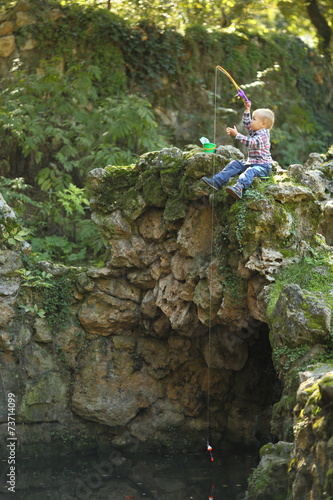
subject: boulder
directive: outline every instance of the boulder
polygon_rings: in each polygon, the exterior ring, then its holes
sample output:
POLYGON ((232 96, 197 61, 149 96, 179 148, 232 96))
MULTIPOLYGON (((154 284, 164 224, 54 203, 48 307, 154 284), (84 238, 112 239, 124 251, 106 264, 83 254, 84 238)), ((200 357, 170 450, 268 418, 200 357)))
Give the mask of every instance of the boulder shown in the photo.
POLYGON ((72 401, 72 409, 83 418, 105 424, 109 426, 124 426, 134 418, 142 409, 147 408, 155 401, 162 396, 162 390, 159 381, 150 376, 145 368, 139 369, 129 353, 125 351, 115 349, 111 340, 102 338, 92 342, 85 350, 80 358, 78 367, 75 374, 72 401))
POLYGON ((331 310, 328 306, 322 293, 318 292, 310 292, 301 289, 298 285, 290 284, 283 287, 275 307, 269 318, 271 329, 271 338, 272 348, 277 347, 286 346, 290 347, 309 346, 320 343, 326 343, 330 333, 331 314, 331 310))
POLYGON ((314 200, 314 195, 311 189, 307 187, 298 185, 294 185, 289 183, 276 183, 266 188, 266 193, 272 195, 274 199, 282 203, 298 203, 302 201, 310 200, 314 200))
POLYGON ((9 35, 5 36, 0 37, 0 58, 4 58, 8 57, 14 52, 16 47, 15 38, 13 35, 9 35))
POLYGON ((114 334, 118 334, 138 324, 139 321, 140 309, 139 305, 131 300, 124 300, 107 294, 102 292, 98 292, 87 297, 79 311, 78 318, 85 330, 92 334, 107 336, 114 334))

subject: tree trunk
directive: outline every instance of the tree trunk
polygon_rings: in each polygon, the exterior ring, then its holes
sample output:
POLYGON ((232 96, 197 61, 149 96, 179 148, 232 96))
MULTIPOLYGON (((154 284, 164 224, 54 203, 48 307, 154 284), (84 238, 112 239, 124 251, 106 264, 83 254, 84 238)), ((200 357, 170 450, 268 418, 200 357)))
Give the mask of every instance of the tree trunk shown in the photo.
POLYGON ((316 0, 306 0, 306 8, 310 19, 315 28, 316 28, 319 39, 319 46, 325 56, 330 58, 330 44, 332 33, 332 31, 325 17, 320 11, 319 6, 316 0))

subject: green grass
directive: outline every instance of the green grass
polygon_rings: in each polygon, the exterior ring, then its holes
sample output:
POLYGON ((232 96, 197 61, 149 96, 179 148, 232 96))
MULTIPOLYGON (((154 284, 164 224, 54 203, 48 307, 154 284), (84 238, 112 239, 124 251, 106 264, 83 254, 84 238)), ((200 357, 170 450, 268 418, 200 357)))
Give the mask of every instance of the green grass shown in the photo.
POLYGON ((333 308, 333 263, 329 255, 315 253, 312 257, 304 256, 300 262, 290 265, 284 268, 277 274, 275 283, 271 286, 270 297, 267 312, 268 317, 272 313, 283 286, 287 284, 297 284, 301 288, 311 292, 321 292, 324 294, 326 303, 333 308))

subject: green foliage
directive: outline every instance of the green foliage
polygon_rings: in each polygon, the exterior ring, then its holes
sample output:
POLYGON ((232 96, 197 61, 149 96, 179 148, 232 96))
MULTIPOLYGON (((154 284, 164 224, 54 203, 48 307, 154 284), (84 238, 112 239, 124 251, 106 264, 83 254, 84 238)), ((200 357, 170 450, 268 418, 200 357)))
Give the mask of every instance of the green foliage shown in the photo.
POLYGON ((128 70, 129 81, 130 87, 140 91, 151 91, 163 87, 163 80, 167 77, 169 78, 178 73, 183 56, 183 38, 178 32, 173 29, 160 29, 154 22, 148 21, 140 21, 131 32, 131 36, 124 44, 124 56, 128 70))
POLYGON ((105 252, 107 247, 107 243, 101 234, 98 228, 91 219, 82 219, 77 224, 77 238, 81 247, 85 247, 91 252, 94 257, 103 256, 104 252, 105 252))
MULTIPOLYGON (((305 256, 298 262, 282 269, 277 273, 275 283, 270 286, 270 296, 267 311, 268 316, 272 313, 281 291, 285 284, 297 284, 303 289, 312 292, 321 292, 330 308, 333 308, 333 295, 332 291, 333 275, 333 257, 328 246, 323 247, 319 245, 318 248, 310 248, 309 255, 305 256)), ((293 357, 298 358, 306 353, 302 351, 307 349, 306 345, 302 347, 293 349, 285 348, 279 348, 272 357, 285 355, 287 360, 286 364, 292 363, 295 359, 293 357)), ((333 360, 333 321, 332 319, 329 338, 325 346, 325 352, 317 357, 311 362, 318 361, 324 362, 333 360)), ((318 244, 322 240, 318 237, 318 244)))
POLYGON ((23 177, 11 179, 5 177, 1 177, 0 181, 1 193, 9 206, 14 207, 15 205, 15 212, 17 215, 21 215, 27 211, 27 209, 37 208, 37 209, 41 208, 42 204, 32 198, 24 192, 30 190, 31 186, 25 183, 23 177))
POLYGON ((22 256, 26 267, 15 271, 20 276, 21 280, 20 284, 21 288, 20 294, 23 300, 28 302, 25 304, 20 304, 19 307, 24 313, 43 318, 45 317, 45 310, 36 303, 32 305, 30 302, 31 296, 30 289, 34 289, 36 291, 42 291, 51 288, 53 285, 53 275, 37 268, 36 263, 33 256, 22 256))
POLYGON ((43 271, 39 271, 39 270, 35 268, 29 269, 23 268, 16 271, 20 276, 22 280, 21 282, 21 286, 31 288, 49 288, 53 286, 51 281, 53 277, 52 275, 43 271))
POLYGON ((313 292, 322 292, 329 305, 333 308, 333 296, 332 292, 333 272, 332 254, 326 249, 315 249, 311 248, 308 255, 304 256, 299 262, 287 266, 281 269, 277 274, 275 283, 270 286, 270 300, 268 305, 267 314, 270 315, 274 308, 282 288, 286 284, 297 284, 303 289, 313 292))
POLYGON ((18 226, 17 226, 8 230, 4 229, 1 230, 2 237, 7 244, 9 245, 7 246, 15 247, 18 243, 22 243, 26 238, 29 234, 29 233, 30 232, 25 229, 18 226))
MULTIPOLYGON (((149 150, 165 145, 165 141, 159 135, 155 119, 148 101, 136 95, 109 97, 100 102, 95 90, 93 67, 81 64, 65 75, 60 74, 53 60, 53 66, 44 62, 42 75, 28 75, 21 73, 8 82, 8 86, 1 92, 0 123, 0 130, 3 134, 3 150, 5 151, 15 143, 29 160, 31 172, 35 173, 37 181, 43 191, 67 189, 75 174, 81 184, 89 169, 103 166, 108 163, 117 164, 129 163, 139 155, 149 150)), ((30 182, 35 181, 30 176, 30 182)))
POLYGON ((32 250, 38 254, 40 260, 52 260, 58 262, 74 264, 79 264, 85 261, 90 256, 97 256, 103 252, 106 245, 99 231, 91 219, 86 219, 86 213, 89 203, 86 197, 85 189, 79 188, 72 184, 68 187, 61 191, 53 193, 49 193, 48 201, 45 201, 42 208, 38 213, 34 220, 34 225, 38 227, 38 233, 31 240, 32 250), (53 234, 49 234, 51 228, 53 234))
POLYGON ((113 4, 113 12, 97 8, 87 2, 83 4, 78 2, 63 2, 67 5, 63 8, 64 16, 55 21, 43 16, 37 9, 38 24, 27 26, 20 30, 20 35, 23 43, 29 33, 38 41, 41 49, 48 59, 56 56, 60 58, 67 68, 75 65, 77 60, 85 60, 88 66, 98 67, 98 92, 100 97, 123 93, 126 86, 136 93, 161 86, 161 79, 166 75, 173 74, 177 65, 177 61, 181 47, 181 35, 171 28, 166 30, 158 26, 151 20, 147 21, 145 16, 139 19, 132 28, 122 19, 114 14, 116 8, 113 4))
POLYGON ((31 242, 33 251, 37 254, 40 260, 49 260, 54 262, 71 263, 79 263, 85 260, 87 249, 86 247, 82 247, 78 244, 71 242, 67 237, 54 235, 52 236, 45 236, 41 238, 32 238, 31 242))
MULTIPOLYGON (((300 35, 305 34, 314 36, 314 32, 307 17, 307 13, 302 2, 271 2, 263 6, 261 0, 230 0, 221 4, 220 0, 176 0, 165 2, 158 0, 152 0, 148 2, 143 2, 139 0, 128 0, 124 2, 112 2, 112 11, 136 24, 142 19, 153 20, 161 26, 173 26, 180 30, 193 25, 202 26, 209 28, 229 28, 231 32, 236 29, 255 30, 263 33, 273 29, 281 31, 289 31, 300 35)), ((98 3, 103 7, 107 3, 103 0, 98 3)))
POLYGON ((71 314, 71 307, 73 299, 73 290, 75 279, 74 274, 70 273, 60 277, 53 277, 53 286, 45 290, 44 297, 43 307, 45 311, 48 322, 53 331, 59 331, 67 326, 70 320, 71 314))
POLYGON ((106 248, 106 244, 98 229, 90 218, 86 218, 87 211, 89 203, 87 198, 85 189, 79 188, 72 183, 66 188, 60 191, 49 191, 43 201, 36 202, 22 192, 31 188, 20 179, 11 180, 2 178, 3 194, 6 200, 25 221, 26 229, 17 223, 6 227, 2 229, 2 237, 7 244, 12 245, 29 238, 33 252, 38 254, 37 260, 51 260, 64 263, 80 264, 89 258, 102 256, 106 248))
POLYGON ((28 306, 22 305, 18 306, 24 311, 24 313, 32 314, 33 316, 37 316, 41 318, 44 318, 46 313, 45 313, 44 309, 37 307, 39 306, 35 304, 32 306, 28 306))
POLYGON ((89 204, 84 188, 79 188, 70 183, 68 187, 60 191, 51 191, 48 193, 48 197, 44 202, 41 209, 36 216, 39 228, 39 230, 43 229, 46 230, 51 223, 53 233, 63 234, 65 237, 69 237, 75 242, 79 239, 78 236, 77 225, 85 215, 86 210, 89 204))
POLYGON ((308 346, 301 346, 292 348, 285 346, 281 346, 283 347, 278 347, 274 348, 272 355, 273 361, 276 366, 281 363, 281 358, 283 359, 282 366, 285 371, 287 371, 294 367, 298 360, 305 356, 309 350, 308 346))
POLYGON ((247 285, 245 280, 238 276, 234 275, 230 273, 225 276, 223 283, 224 289, 224 294, 229 296, 230 300, 237 305, 241 302, 246 298, 247 290, 247 285))

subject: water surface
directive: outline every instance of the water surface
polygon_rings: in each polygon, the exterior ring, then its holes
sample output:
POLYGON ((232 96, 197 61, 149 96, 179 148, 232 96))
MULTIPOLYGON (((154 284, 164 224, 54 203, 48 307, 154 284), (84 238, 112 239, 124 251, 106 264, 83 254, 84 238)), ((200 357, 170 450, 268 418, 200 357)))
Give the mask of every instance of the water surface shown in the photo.
POLYGON ((116 452, 105 455, 96 455, 84 457, 72 456, 68 458, 44 458, 37 460, 21 460, 17 468, 18 472, 15 493, 9 493, 6 487, 5 470, 1 475, 1 499, 10 498, 17 500, 181 500, 202 500, 212 498, 216 500, 241 500, 244 496, 248 477, 252 469, 256 464, 256 455, 247 451, 238 451, 215 455, 212 463, 207 451, 197 455, 139 456, 125 457, 116 452))

